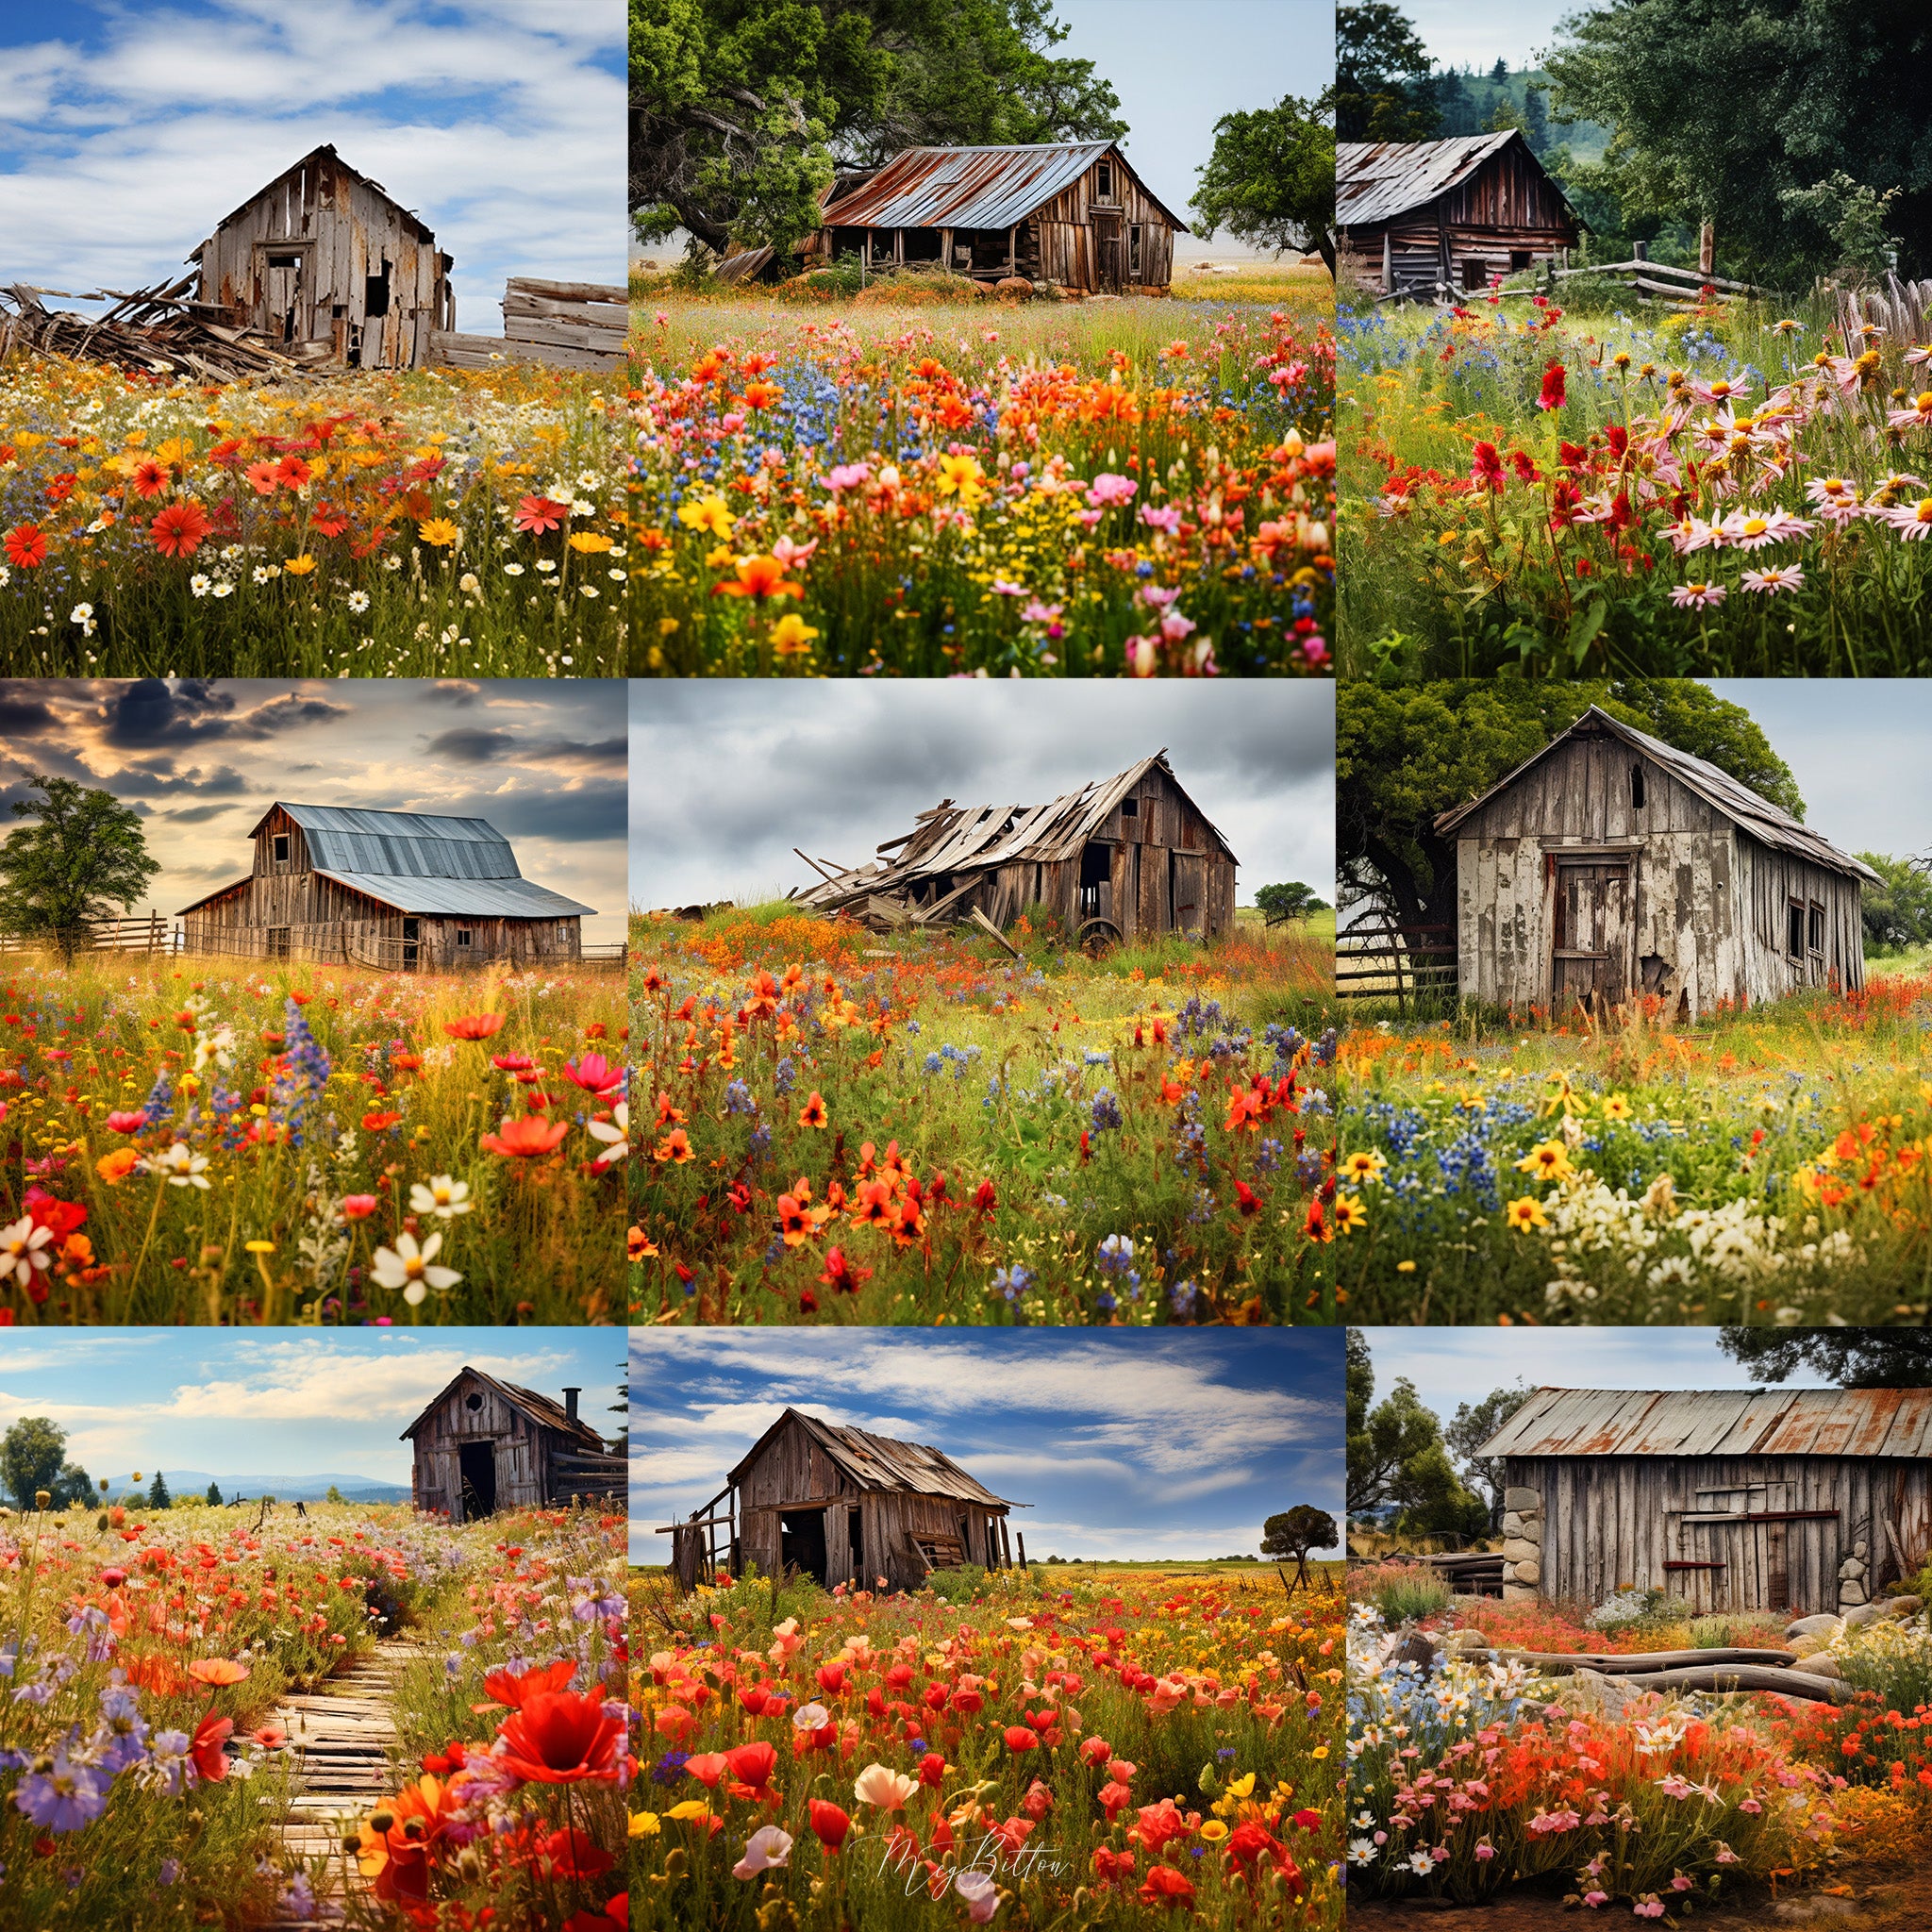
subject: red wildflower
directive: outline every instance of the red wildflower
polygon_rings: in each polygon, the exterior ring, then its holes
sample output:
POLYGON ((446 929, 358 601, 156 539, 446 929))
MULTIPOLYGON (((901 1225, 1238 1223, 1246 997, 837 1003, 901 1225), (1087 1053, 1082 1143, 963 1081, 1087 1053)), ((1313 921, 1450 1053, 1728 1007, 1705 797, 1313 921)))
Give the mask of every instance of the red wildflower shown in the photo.
POLYGON ((27 523, 17 525, 6 532, 3 541, 8 561, 20 568, 36 568, 44 562, 47 553, 46 536, 35 524, 27 523))
POLYGON ((570 514, 568 507, 543 495, 534 494, 521 498, 512 525, 517 530, 534 534, 540 534, 561 526, 570 514))
POLYGON ((614 1785, 625 1727, 621 1721, 606 1714, 601 1695, 565 1691, 541 1691, 526 1697, 521 1707, 499 1727, 499 1736, 508 1748, 498 1761, 526 1782, 569 1783, 586 1780, 614 1785))
POLYGON ((500 1031, 506 1020, 502 1013, 482 1013, 463 1016, 442 1023, 444 1032, 453 1038, 465 1041, 477 1041, 491 1037, 500 1031))
POLYGON ((1561 360, 1552 359, 1545 367, 1537 408, 1546 410, 1561 409, 1565 403, 1565 370, 1561 360))
POLYGON ((1475 441, 1473 451, 1472 480, 1478 486, 1495 492, 1501 492, 1505 482, 1503 464, 1495 443, 1485 441, 1475 441))
POLYGON ((809 1826, 828 1852, 835 1854, 841 1850, 851 1829, 851 1818, 839 1805, 813 1798, 808 1804, 809 1826))
POLYGON ((211 1712, 197 1727, 191 1745, 191 1757, 196 1771, 205 1781, 219 1782, 225 1778, 228 1767, 223 1745, 234 1730, 232 1719, 217 1716, 211 1712))
POLYGON ((528 1698, 539 1693, 558 1692, 568 1689, 575 1674, 575 1665, 572 1659, 566 1658, 517 1674, 499 1668, 485 1674, 484 1687, 491 1700, 514 1709, 521 1709, 528 1698))
POLYGON ((569 1133, 569 1121, 550 1123, 539 1115, 526 1115, 516 1119, 504 1117, 500 1134, 485 1134, 479 1139, 482 1147, 504 1158, 525 1158, 543 1156, 554 1150, 569 1133))
POLYGON ((149 528, 157 548, 165 556, 181 557, 192 555, 210 533, 211 526, 198 503, 192 500, 171 506, 158 514, 149 528))

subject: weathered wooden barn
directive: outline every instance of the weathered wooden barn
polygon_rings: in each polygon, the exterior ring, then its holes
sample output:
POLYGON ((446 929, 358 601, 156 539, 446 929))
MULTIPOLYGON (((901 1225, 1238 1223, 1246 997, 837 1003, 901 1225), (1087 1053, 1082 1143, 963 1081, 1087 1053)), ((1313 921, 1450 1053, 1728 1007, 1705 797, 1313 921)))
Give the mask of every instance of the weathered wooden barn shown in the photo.
POLYGON ((1692 1611, 1836 1612, 1874 1598, 1886 1585, 1915 1574, 1932 1554, 1932 1389, 1762 1389, 1665 1392, 1538 1388, 1474 1454, 1502 1461, 1506 1489, 1504 1595, 1594 1606, 1618 1590, 1662 1588, 1692 1611))
POLYGON ((737 1575, 750 1563, 767 1576, 799 1571, 830 1589, 841 1584, 916 1591, 933 1570, 970 1562, 991 1570, 1013 1564, 1006 1516, 1015 1505, 996 1496, 939 1450, 832 1424, 788 1407, 729 1474, 725 1489, 687 1521, 659 1529, 672 1537, 672 1568, 678 1591, 686 1592, 723 1568, 737 1575))
POLYGON ((438 250, 432 230, 325 143, 311 152, 226 216, 189 258, 199 269, 198 302, 235 327, 255 330, 306 359, 327 360, 357 368, 406 368, 427 363, 430 332, 456 328, 451 257, 438 250))
POLYGON ((1090 783, 1043 806, 959 807, 948 799, 918 817, 913 830, 877 847, 880 858, 865 867, 842 872, 824 866, 825 882, 799 895, 801 902, 826 910, 873 908, 891 925, 980 918, 1000 928, 1029 906, 1058 915, 1067 932, 1090 939, 1124 941, 1175 932, 1202 940, 1231 931, 1234 925, 1237 860, 1224 838, 1179 785, 1162 751, 1109 780, 1090 783))
POLYGON ((1517 129, 1419 142, 1338 143, 1337 153, 1338 267, 1381 295, 1407 291, 1485 291, 1491 276, 1524 270, 1577 242, 1582 228, 1577 215, 1517 129))
POLYGON ((508 840, 485 820, 277 802, 253 828, 254 862, 250 874, 181 908, 180 947, 185 953, 300 958, 405 971, 456 970, 503 960, 520 963, 562 962, 581 956, 581 919, 592 909, 523 877, 508 840))
POLYGON ((841 183, 823 209, 824 225, 808 248, 808 265, 855 252, 878 270, 924 262, 987 280, 1016 276, 1089 291, 1121 293, 1170 285, 1174 236, 1187 226, 1153 195, 1111 142, 1023 145, 908 148, 871 175, 841 183))
POLYGON ((1641 995, 1685 1017, 1775 999, 1806 986, 1864 984, 1862 889, 1876 874, 1715 766, 1666 744, 1594 707, 1480 797, 1439 816, 1435 830, 1457 846, 1458 988, 1463 997, 1496 1006, 1604 1009, 1641 995))
POLYGON ((505 1508, 558 1507, 578 1499, 620 1499, 627 1495, 627 1465, 621 1442, 612 1446, 578 1417, 579 1388, 565 1388, 562 1403, 465 1366, 401 1435, 413 1445, 412 1501, 416 1508, 446 1514, 452 1522, 469 1522, 505 1508))

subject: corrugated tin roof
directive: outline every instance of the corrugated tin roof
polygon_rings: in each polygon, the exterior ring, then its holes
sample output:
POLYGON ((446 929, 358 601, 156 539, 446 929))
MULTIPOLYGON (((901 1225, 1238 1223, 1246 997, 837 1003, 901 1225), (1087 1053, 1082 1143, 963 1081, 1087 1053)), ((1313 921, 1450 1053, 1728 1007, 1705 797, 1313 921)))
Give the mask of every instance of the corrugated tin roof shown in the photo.
POLYGON ((524 878, 453 879, 341 871, 317 865, 315 873, 408 914, 534 918, 591 915, 596 910, 524 878))
POLYGON ((582 1446, 601 1454, 608 1453, 604 1439, 582 1419, 572 1420, 559 1402, 519 1386, 503 1381, 466 1365, 432 1400, 398 1439, 409 1441, 466 1376, 473 1377, 497 1392, 507 1403, 535 1424, 571 1438, 582 1446))
POLYGON ((1343 227, 1382 222, 1427 204, 1468 178, 1486 160, 1521 136, 1519 130, 1509 129, 1494 133, 1416 142, 1338 143, 1336 152, 1337 225, 1343 227))
POLYGON ((1837 847, 1722 770, 1627 724, 1592 704, 1575 723, 1474 800, 1439 815, 1435 823, 1437 833, 1446 836, 1467 817, 1513 784, 1533 766, 1574 736, 1612 735, 1654 761, 1740 829, 1767 845, 1794 854, 1813 863, 1875 884, 1883 883, 1870 867, 1837 847))
POLYGON ((1910 1459, 1932 1457, 1932 1389, 1795 1390, 1776 1388, 1703 1391, 1657 1391, 1538 1388, 1475 1453, 1478 1457, 1814 1455, 1910 1459))
POLYGON ((1015 226, 1083 175, 1100 158, 1110 154, 1159 210, 1184 233, 1187 227, 1150 192, 1111 142, 1088 142, 1013 145, 910 148, 894 157, 862 185, 826 204, 822 217, 825 226, 1001 228, 1015 226))
MULTIPOLYGON (((879 850, 899 848, 897 857, 851 873, 800 895, 801 903, 831 902, 848 897, 857 890, 894 890, 920 879, 996 868, 1015 861, 1050 862, 1077 857, 1123 798, 1153 769, 1163 773, 1184 798, 1188 796, 1168 764, 1164 749, 1111 779, 1090 783, 1043 806, 954 807, 949 800, 921 816, 914 833, 879 850)), ((1203 815, 1203 822, 1222 855, 1238 864, 1223 835, 1203 815)))
POLYGON ((854 1427, 835 1425, 789 1407, 730 1473, 728 1481, 733 1486, 788 1420, 797 1422, 842 1470, 863 1488, 950 1497, 997 1507, 1019 1507, 991 1492, 938 1449, 881 1437, 854 1427))

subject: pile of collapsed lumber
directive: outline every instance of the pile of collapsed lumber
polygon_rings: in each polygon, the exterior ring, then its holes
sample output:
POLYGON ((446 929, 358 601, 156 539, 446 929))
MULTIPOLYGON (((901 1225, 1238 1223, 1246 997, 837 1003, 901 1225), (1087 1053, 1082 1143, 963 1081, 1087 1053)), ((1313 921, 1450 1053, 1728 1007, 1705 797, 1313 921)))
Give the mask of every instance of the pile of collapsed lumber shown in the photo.
POLYGON ((871 881, 877 878, 880 868, 874 865, 846 870, 813 859, 794 846, 793 851, 826 880, 826 885, 804 895, 815 908, 850 919, 874 932, 889 933, 949 924, 968 924, 992 939, 1016 958, 1023 957, 992 922, 976 908, 962 912, 961 905, 984 880, 977 873, 933 901, 920 905, 907 891, 879 891, 871 881))
MULTIPOLYGON (((293 354, 255 332, 236 328, 214 319, 225 311, 184 298, 197 279, 194 275, 127 293, 105 290, 84 295, 18 283, 0 290, 0 361, 14 350, 215 383, 255 378, 276 380, 305 373, 304 362, 315 357, 293 354), (44 295, 65 300, 109 301, 114 305, 97 318, 45 306, 44 295)), ((327 353, 326 342, 303 348, 327 353)))

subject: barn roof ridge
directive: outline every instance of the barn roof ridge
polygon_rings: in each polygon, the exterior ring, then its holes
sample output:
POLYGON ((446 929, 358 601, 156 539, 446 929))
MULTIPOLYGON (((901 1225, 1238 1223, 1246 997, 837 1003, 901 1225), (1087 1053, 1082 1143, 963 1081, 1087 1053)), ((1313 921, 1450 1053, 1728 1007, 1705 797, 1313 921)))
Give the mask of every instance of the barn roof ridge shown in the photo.
POLYGON ((1004 228, 1013 226, 1074 183, 1098 159, 1110 152, 1127 171, 1143 194, 1181 233, 1190 232, 1187 225, 1161 202, 1113 140, 1018 144, 927 145, 903 148, 860 184, 827 201, 820 210, 823 226, 1004 228), (960 158, 999 158, 962 161, 957 169, 948 165, 960 158))
POLYGON ((860 868, 801 894, 799 904, 813 904, 848 895, 858 886, 887 891, 923 877, 995 869, 1010 862, 1052 862, 1075 857, 1121 801, 1151 771, 1159 769, 1196 813, 1224 858, 1232 864, 1240 864, 1226 841, 1174 774, 1164 748, 1108 780, 1092 780, 1041 806, 955 806, 949 801, 916 817, 914 831, 875 847, 881 855, 900 847, 896 858, 874 860, 874 872, 860 868))
POLYGON ((1566 207, 1574 208, 1517 128, 1479 135, 1448 137, 1424 142, 1338 142, 1336 151, 1337 226, 1345 228, 1385 222, 1433 201, 1469 179, 1482 165, 1515 142, 1541 172, 1566 207))
POLYGON ((488 1385, 528 1420, 561 1434, 571 1436, 587 1446, 594 1445, 599 1454, 610 1454, 603 1437, 580 1419, 573 1420, 557 1400, 493 1376, 466 1364, 429 1402, 397 1440, 409 1441, 466 1376, 471 1376, 488 1385))
POLYGON ((789 1422, 797 1422, 846 1474, 863 1488, 943 1496, 1006 1508, 1028 1507, 993 1494, 938 1448, 877 1435, 853 1426, 833 1424, 789 1405, 729 1472, 726 1484, 736 1488, 742 1473, 764 1449, 765 1444, 789 1422))
POLYGON ((1547 1386, 1535 1389, 1474 1453, 1481 1457, 1617 1456, 1847 1456, 1891 1459, 1922 1459, 1932 1454, 1932 1389, 1866 1389, 1765 1387, 1704 1391, 1572 1389, 1547 1386))
POLYGON ((217 221, 202 242, 186 259, 197 259, 212 236, 291 175, 325 157, 386 200, 415 226, 420 240, 434 243, 434 233, 414 211, 400 202, 380 183, 344 160, 331 142, 317 145, 246 196, 244 200, 217 221))
POLYGON ((1718 767, 1628 724, 1592 702, 1575 721, 1476 797, 1438 815, 1434 823, 1438 835, 1447 836, 1469 816, 1515 784, 1525 773, 1570 740, 1581 736, 1612 735, 1653 760, 1738 828, 1766 845, 1794 854, 1819 865, 1874 884, 1882 883, 1875 872, 1718 767))

